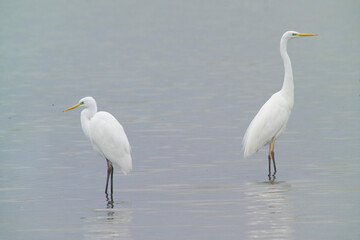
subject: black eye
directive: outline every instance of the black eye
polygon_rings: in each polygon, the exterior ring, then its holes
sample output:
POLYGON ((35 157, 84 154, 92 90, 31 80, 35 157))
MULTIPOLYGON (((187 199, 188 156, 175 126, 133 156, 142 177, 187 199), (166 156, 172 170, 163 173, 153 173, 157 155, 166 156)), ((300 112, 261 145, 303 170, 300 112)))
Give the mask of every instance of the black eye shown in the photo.
POLYGON ((83 105, 84 103, 84 101, 83 101, 79 104, 83 105))
POLYGON ((298 34, 294 33, 291 35, 295 36, 298 34))

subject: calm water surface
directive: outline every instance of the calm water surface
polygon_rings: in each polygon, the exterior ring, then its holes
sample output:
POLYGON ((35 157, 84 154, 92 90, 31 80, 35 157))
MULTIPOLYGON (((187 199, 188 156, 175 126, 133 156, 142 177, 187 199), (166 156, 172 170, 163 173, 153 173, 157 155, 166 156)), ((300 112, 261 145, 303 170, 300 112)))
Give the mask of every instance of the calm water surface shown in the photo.
POLYGON ((360 73, 359 16, 360 5, 358 1, 304 1, 300 4, 283 1, 195 1, 183 1, 175 3, 160 0, 151 2, 113 1, 6 1, 0 2, 0 105, 2 114, 0 118, 0 239, 309 239, 360 239, 360 161, 360 73), (267 176, 266 148, 244 160, 241 149, 242 137, 250 121, 260 107, 282 84, 283 70, 278 48, 280 37, 287 30, 316 33, 318 37, 292 40, 288 45, 295 76, 295 105, 286 131, 276 144, 278 174, 276 180, 269 183, 267 176), (96 98, 99 109, 111 112, 124 125, 133 149, 134 171, 126 177, 116 170, 113 204, 103 192, 105 186, 106 164, 92 149, 80 126, 80 111, 61 112, 88 94, 96 98))

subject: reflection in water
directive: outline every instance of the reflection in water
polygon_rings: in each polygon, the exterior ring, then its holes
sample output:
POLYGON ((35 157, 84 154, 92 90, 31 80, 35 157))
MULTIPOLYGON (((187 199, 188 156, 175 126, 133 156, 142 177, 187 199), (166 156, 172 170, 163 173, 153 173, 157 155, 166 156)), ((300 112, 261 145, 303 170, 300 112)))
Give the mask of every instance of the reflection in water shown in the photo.
POLYGON ((246 201, 248 204, 246 213, 248 218, 248 234, 250 239, 293 239, 293 224, 294 218, 292 205, 287 193, 290 189, 291 185, 281 182, 275 181, 275 177, 269 177, 269 182, 255 183, 249 183, 245 184, 246 201))
POLYGON ((113 196, 106 194, 106 208, 102 209, 94 209, 95 214, 89 217, 85 218, 85 239, 120 239, 129 240, 133 239, 129 228, 132 224, 132 215, 131 202, 123 202, 115 203, 113 200, 113 196), (119 208, 113 208, 117 206, 119 208))

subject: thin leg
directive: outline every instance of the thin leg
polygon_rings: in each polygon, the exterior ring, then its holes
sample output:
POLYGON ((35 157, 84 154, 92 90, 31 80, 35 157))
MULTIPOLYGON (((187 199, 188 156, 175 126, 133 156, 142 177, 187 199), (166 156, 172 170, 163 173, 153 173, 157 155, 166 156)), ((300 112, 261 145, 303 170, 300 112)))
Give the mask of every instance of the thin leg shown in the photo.
POLYGON ((268 175, 270 178, 271 174, 271 147, 272 143, 270 143, 269 146, 269 152, 268 156, 269 164, 269 173, 268 175))
POLYGON ((274 148, 275 138, 273 137, 272 141, 272 145, 271 154, 274 168, 274 172, 273 176, 275 176, 276 172, 277 172, 276 167, 274 155, 274 148))
POLYGON ((111 163, 110 162, 111 172, 111 197, 113 194, 113 173, 114 169, 111 163))
POLYGON ((274 175, 273 173, 274 177, 276 173, 277 172, 276 167, 274 155, 274 152, 271 152, 272 156, 272 158, 274 169, 274 175))
POLYGON ((107 163, 107 168, 108 166, 107 173, 107 179, 106 183, 105 192, 107 194, 108 185, 109 181, 109 179, 111 172, 110 165, 111 167, 109 160, 106 159, 107 163))

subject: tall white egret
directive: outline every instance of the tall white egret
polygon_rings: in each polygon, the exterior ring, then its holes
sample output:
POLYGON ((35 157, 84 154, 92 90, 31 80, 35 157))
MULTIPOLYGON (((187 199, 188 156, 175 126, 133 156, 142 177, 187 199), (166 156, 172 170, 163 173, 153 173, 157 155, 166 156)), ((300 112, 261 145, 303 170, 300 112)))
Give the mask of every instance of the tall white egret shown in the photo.
POLYGON ((105 193, 107 193, 109 178, 111 176, 111 196, 113 192, 113 164, 117 164, 125 175, 132 170, 132 160, 130 152, 130 145, 128 139, 122 126, 116 119, 114 116, 107 112, 101 111, 97 113, 97 105, 95 99, 91 97, 85 97, 80 100, 79 103, 63 111, 65 112, 71 110, 80 106, 85 108, 81 112, 81 125, 84 133, 89 139, 94 149, 106 160, 108 169, 107 170, 107 178, 105 190, 105 193))
POLYGON ((283 35, 280 41, 280 53, 283 60, 284 68, 285 71, 284 80, 281 90, 272 95, 268 100, 261 108, 249 125, 243 139, 244 158, 257 152, 262 147, 269 144, 269 151, 268 155, 269 165, 269 178, 271 175, 271 160, 272 158, 275 176, 276 172, 276 167, 274 155, 274 147, 275 141, 284 131, 294 103, 294 88, 293 75, 291 63, 287 50, 287 44, 290 39, 299 37, 310 36, 316 36, 316 34, 299 33, 294 31, 286 31, 283 35))

